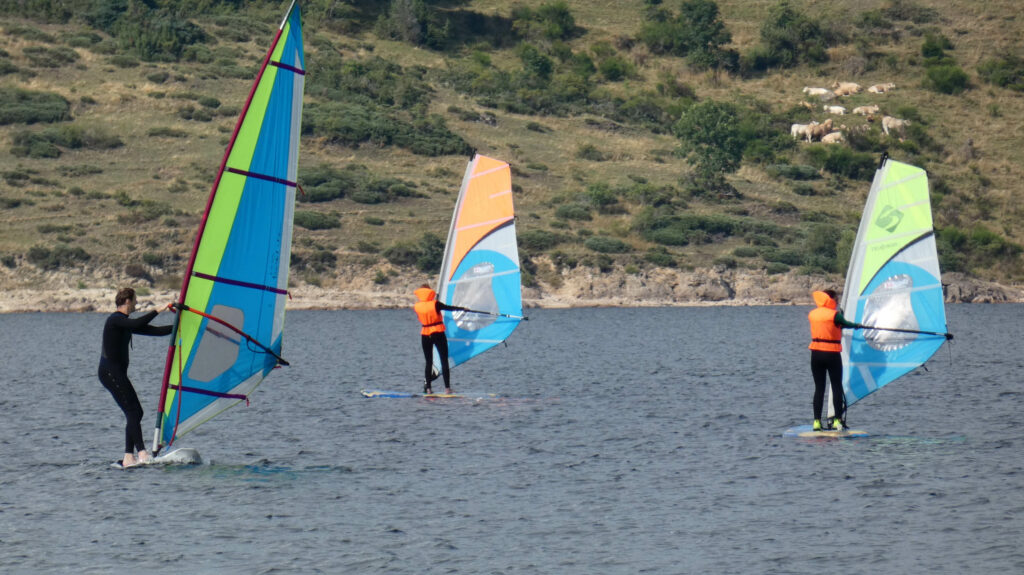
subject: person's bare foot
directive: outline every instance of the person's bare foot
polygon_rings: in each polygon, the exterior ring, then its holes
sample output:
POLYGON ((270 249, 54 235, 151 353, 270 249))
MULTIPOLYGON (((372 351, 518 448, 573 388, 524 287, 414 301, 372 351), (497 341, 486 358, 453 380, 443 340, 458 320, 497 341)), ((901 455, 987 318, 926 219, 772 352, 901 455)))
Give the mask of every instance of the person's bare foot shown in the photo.
POLYGON ((445 393, 449 395, 453 395, 454 393, 454 392, 451 387, 446 387, 445 389, 445 393))
POLYGON ((140 464, 149 462, 152 458, 146 450, 141 450, 138 454, 137 460, 140 464))
POLYGON ((134 466, 138 464, 138 462, 135 457, 133 453, 125 453, 124 457, 122 460, 122 467, 126 468, 134 466))

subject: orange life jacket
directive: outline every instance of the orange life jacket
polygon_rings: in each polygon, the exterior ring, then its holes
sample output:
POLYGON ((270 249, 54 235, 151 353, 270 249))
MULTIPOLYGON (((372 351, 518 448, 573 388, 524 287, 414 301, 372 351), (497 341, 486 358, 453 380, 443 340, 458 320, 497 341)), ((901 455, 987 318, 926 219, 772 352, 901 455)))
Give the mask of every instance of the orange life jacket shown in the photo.
POLYGON ((420 287, 413 292, 419 300, 413 307, 422 326, 421 335, 431 335, 431 334, 445 331, 442 315, 437 310, 435 298, 437 294, 432 289, 420 287))
POLYGON ((837 352, 842 352, 841 337, 841 327, 835 324, 837 302, 827 294, 821 291, 815 291, 812 295, 815 302, 818 307, 810 312, 808 316, 812 340, 809 349, 818 351, 837 352))

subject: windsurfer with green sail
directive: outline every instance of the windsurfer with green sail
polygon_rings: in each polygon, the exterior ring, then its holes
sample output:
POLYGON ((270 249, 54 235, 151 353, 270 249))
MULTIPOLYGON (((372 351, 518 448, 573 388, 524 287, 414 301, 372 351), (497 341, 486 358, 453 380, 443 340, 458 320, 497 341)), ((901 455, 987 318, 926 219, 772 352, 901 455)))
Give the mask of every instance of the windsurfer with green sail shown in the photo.
POLYGON ((832 428, 838 431, 844 430, 845 398, 843 387, 842 339, 841 330, 845 328, 862 329, 861 325, 848 321, 837 307, 837 293, 831 289, 812 292, 812 296, 817 307, 808 314, 812 341, 809 347, 811 351, 811 369, 815 387, 813 399, 814 418, 812 426, 813 431, 822 431, 821 415, 823 408, 826 377, 830 380, 835 417, 832 422, 832 428))

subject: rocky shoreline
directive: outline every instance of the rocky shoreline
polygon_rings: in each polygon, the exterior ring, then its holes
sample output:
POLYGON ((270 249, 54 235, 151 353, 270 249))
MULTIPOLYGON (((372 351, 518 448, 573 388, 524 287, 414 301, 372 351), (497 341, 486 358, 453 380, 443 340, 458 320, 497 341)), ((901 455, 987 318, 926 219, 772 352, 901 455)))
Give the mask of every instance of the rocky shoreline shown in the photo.
MULTIPOLYGON (((603 273, 591 268, 577 267, 556 272, 551 268, 536 285, 523 288, 524 303, 527 308, 708 306, 811 305, 810 292, 824 287, 841 288, 842 279, 795 274, 769 274, 757 270, 715 268, 691 270, 656 268, 631 274, 620 270, 603 273)), ((103 270, 79 270, 79 272, 40 272, 26 278, 10 274, 0 277, 0 313, 49 312, 100 312, 112 310, 114 293, 119 286, 132 286, 140 291, 140 310, 150 306, 160 307, 176 299, 177 290, 155 288, 148 282, 103 270)), ((387 283, 376 283, 377 269, 344 269, 314 285, 298 281, 290 290, 289 310, 380 309, 404 308, 412 304, 412 291, 422 283, 432 283, 434 278, 422 273, 395 268, 387 270, 387 283)), ((943 277, 947 303, 1024 303, 1024 288, 980 281, 958 274, 947 274, 943 277)))

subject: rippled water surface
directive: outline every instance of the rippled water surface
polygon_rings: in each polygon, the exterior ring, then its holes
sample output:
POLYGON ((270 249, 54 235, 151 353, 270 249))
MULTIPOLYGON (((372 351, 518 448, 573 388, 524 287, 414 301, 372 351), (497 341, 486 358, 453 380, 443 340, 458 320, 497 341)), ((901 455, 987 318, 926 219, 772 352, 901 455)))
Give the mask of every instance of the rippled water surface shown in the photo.
MULTIPOLYGON (((533 310, 508 343, 453 371, 455 389, 483 400, 364 399, 360 388, 417 390, 421 362, 415 318, 411 311, 289 312, 284 356, 293 366, 276 371, 255 393, 250 407, 237 406, 181 440, 208 460, 203 466, 116 470, 109 467, 123 445, 123 416, 95 376, 104 313, 0 315, 0 551, 0 572, 9 573, 553 573, 1024 573, 1024 405, 1020 338, 1024 306, 950 306, 950 328, 958 337, 927 365, 852 407, 849 422, 874 434, 868 439, 818 442, 782 438, 784 429, 811 421, 811 388, 805 307, 533 310)), ((136 337, 130 373, 147 413, 143 432, 149 442, 167 339, 136 337)))

